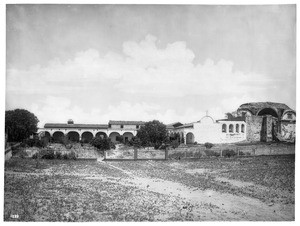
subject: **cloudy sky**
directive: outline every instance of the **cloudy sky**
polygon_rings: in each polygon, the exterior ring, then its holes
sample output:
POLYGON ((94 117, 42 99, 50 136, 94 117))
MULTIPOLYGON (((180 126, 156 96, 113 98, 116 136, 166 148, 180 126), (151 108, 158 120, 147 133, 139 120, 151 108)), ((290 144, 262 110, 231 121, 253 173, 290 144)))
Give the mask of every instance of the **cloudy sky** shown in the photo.
POLYGON ((234 111, 244 102, 269 101, 285 103, 295 110, 296 102, 296 29, 295 25, 296 10, 294 5, 267 6, 223 6, 121 5, 7 5, 6 34, 7 63, 6 72, 6 109, 24 108, 34 113, 40 121, 40 128, 47 122, 65 122, 71 118, 77 123, 106 123, 110 120, 150 120, 157 119, 165 123, 169 123, 179 121, 185 123, 196 121, 205 115, 205 111, 216 119, 224 117, 224 113, 234 111))

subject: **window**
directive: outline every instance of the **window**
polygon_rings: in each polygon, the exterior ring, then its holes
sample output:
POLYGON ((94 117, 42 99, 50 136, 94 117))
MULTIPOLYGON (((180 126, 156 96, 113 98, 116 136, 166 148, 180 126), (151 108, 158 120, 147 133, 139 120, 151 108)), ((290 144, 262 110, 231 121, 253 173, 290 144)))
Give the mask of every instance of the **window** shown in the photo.
POLYGON ((293 118, 291 113, 288 113, 287 116, 288 119, 292 119, 293 118))
POLYGON ((236 133, 239 133, 239 124, 236 124, 236 133))
POLYGON ((227 128, 226 124, 223 124, 222 127, 222 132, 225 133, 227 132, 227 128))
POLYGON ((232 133, 233 133, 233 125, 231 123, 229 126, 229 132, 232 133))
POLYGON ((122 130, 124 127, 124 125, 119 126, 121 127, 122 130))
POLYGON ((244 127, 245 127, 243 123, 241 126, 241 132, 244 133, 244 127))
POLYGON ((136 125, 136 129, 139 129, 139 125, 136 125))
POLYGON ((111 124, 109 124, 108 127, 111 128, 111 124))

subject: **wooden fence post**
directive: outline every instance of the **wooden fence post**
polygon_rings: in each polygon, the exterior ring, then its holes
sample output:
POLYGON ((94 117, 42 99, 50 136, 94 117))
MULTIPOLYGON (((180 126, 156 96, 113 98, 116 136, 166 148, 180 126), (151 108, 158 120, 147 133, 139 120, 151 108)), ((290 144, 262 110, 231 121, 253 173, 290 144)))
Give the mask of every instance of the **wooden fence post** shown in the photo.
POLYGON ((220 149, 220 157, 222 157, 222 149, 220 149))
POLYGON ((138 158, 137 153, 137 149, 134 149, 134 160, 137 160, 137 156, 138 158))

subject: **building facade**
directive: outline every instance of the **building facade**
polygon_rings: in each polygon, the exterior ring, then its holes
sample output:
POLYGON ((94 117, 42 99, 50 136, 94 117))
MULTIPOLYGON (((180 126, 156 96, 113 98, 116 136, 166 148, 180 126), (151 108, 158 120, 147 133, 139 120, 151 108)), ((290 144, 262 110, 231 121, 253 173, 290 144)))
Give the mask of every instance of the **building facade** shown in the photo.
POLYGON ((227 119, 223 119, 215 121, 212 117, 208 116, 204 116, 201 120, 191 123, 181 125, 177 126, 176 125, 171 128, 171 125, 168 125, 168 130, 171 135, 175 133, 179 133, 182 140, 182 137, 185 144, 204 143, 208 142, 213 143, 229 143, 240 142, 246 140, 246 125, 245 121, 240 118, 231 120, 227 119))
POLYGON ((50 139, 51 137, 55 141, 61 140, 64 137, 72 141, 84 141, 89 142, 95 137, 99 136, 100 137, 109 137, 115 143, 118 136, 122 136, 125 141, 130 140, 136 135, 137 131, 144 122, 140 121, 111 121, 107 124, 75 124, 71 119, 66 123, 45 123, 44 128, 40 128, 37 133, 44 133, 44 135, 50 139))
MULTIPOLYGON (((284 104, 269 102, 256 102, 243 104, 237 109, 237 115, 223 119, 215 120, 208 115, 195 122, 184 124, 177 122, 167 125, 167 130, 170 135, 179 134, 181 139, 185 144, 204 143, 208 142, 213 143, 255 142, 260 141, 266 142, 273 141, 295 141, 296 112, 284 104)), ((122 136, 124 141, 129 141, 137 134, 137 130, 146 123, 142 121, 116 121, 110 120, 108 124, 75 124, 71 119, 66 123, 46 123, 45 126, 37 131, 44 133, 44 135, 54 140, 58 140, 66 136, 69 140, 76 141, 89 141, 98 136, 111 138, 113 142, 117 141, 118 137, 122 136)))

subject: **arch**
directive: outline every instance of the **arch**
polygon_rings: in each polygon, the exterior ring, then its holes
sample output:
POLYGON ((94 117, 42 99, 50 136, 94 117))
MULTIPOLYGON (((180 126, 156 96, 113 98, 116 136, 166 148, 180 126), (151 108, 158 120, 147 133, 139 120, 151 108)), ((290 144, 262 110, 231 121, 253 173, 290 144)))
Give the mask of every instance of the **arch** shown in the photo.
POLYGON ((45 137, 50 138, 51 136, 51 134, 47 131, 45 131, 45 137))
POLYGON ((125 142, 130 141, 133 137, 134 135, 130 132, 125 132, 123 135, 123 141, 125 142))
POLYGON ((296 116, 296 112, 292 110, 285 110, 283 113, 281 118, 283 119, 281 120, 295 120, 296 116))
POLYGON ((107 138, 107 134, 104 132, 97 132, 95 136, 96 137, 107 138))
POLYGON ((91 132, 87 131, 83 132, 81 136, 81 140, 84 142, 90 142, 93 138, 93 134, 91 132))
POLYGON ((53 142, 61 142, 64 138, 64 133, 60 131, 57 131, 53 133, 53 142))
POLYGON ((233 128, 233 124, 230 124, 229 127, 229 133, 233 133, 234 132, 233 128))
POLYGON ((236 124, 236 133, 239 133, 239 124, 236 124))
POLYGON ((222 132, 225 133, 227 132, 227 125, 226 124, 222 124, 222 132))
POLYGON ((243 123, 241 126, 241 133, 242 133, 246 132, 244 131, 245 129, 245 125, 243 123))
POLYGON ((115 142, 113 143, 117 142, 117 137, 121 135, 117 132, 112 132, 111 134, 110 132, 109 138, 110 138, 112 142, 115 142))
POLYGON ((265 108, 261 109, 259 112, 258 110, 257 116, 267 115, 271 115, 277 118, 278 118, 278 114, 276 110, 272 108, 265 108))
POLYGON ((194 137, 193 133, 189 132, 188 134, 187 132, 186 139, 186 144, 194 144, 194 137))
POLYGON ((207 116, 202 117, 200 120, 201 123, 206 124, 210 124, 214 123, 214 119, 210 116, 207 115, 207 116))
POLYGON ((68 132, 67 136, 68 140, 76 142, 79 142, 80 138, 80 136, 78 132, 74 131, 69 131, 71 132, 68 132))

